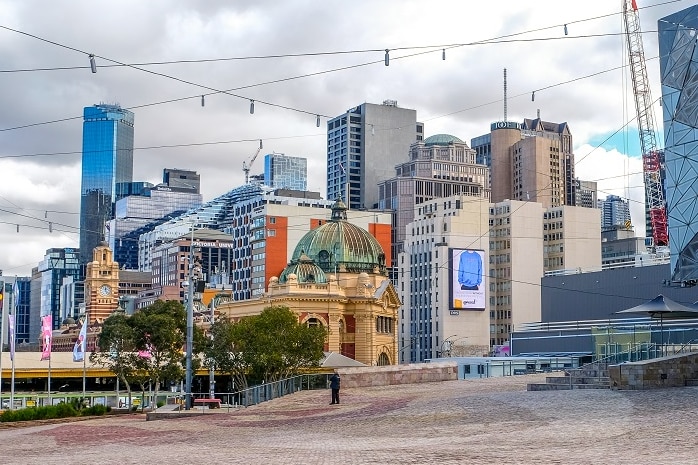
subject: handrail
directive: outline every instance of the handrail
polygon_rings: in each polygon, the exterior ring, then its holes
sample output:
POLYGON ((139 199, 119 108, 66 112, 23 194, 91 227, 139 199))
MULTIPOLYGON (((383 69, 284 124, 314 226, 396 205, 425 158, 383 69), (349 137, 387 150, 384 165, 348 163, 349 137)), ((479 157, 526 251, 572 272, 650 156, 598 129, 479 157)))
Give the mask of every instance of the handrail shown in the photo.
POLYGON ((697 339, 693 339, 683 344, 678 350, 676 349, 675 348, 673 354, 682 353, 683 353, 683 349, 688 346, 690 345, 697 344, 698 342, 698 337, 697 339))
MULTIPOLYGON (((613 358, 617 358, 624 355, 629 355, 637 350, 634 348, 622 352, 618 352, 593 361, 572 369, 565 370, 565 375, 569 377, 569 383, 571 388, 572 382, 572 371, 580 371, 584 369, 593 365, 599 365, 599 366, 603 364, 608 365, 608 361, 613 358)), ((641 343, 640 346, 647 344, 648 349, 651 348, 656 348, 657 344, 656 343, 641 343)), ((597 369, 597 381, 600 381, 600 370, 597 369)), ((634 346, 637 347, 638 343, 634 346)))

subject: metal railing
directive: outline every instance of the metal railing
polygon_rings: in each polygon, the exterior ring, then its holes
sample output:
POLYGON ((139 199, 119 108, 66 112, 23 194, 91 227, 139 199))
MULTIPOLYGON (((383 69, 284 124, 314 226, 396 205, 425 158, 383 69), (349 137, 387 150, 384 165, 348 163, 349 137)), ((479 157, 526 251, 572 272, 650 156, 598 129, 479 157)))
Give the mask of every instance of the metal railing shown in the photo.
POLYGON ((266 383, 231 393, 221 394, 220 396, 229 406, 251 406, 303 390, 327 389, 329 374, 314 374, 312 375, 300 375, 270 383, 266 383))

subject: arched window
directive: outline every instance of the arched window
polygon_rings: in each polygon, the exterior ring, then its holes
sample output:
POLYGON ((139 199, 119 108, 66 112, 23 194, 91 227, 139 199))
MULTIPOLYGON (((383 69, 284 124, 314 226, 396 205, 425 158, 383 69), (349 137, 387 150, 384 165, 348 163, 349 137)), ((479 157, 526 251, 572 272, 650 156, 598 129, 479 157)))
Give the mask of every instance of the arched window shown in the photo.
POLYGON ((390 362, 388 357, 386 353, 381 353, 378 358, 377 363, 378 366, 383 366, 390 365, 390 362))
POLYGON ((309 327, 316 327, 321 325, 318 319, 313 317, 311 318, 310 318, 306 321, 306 325, 309 327))

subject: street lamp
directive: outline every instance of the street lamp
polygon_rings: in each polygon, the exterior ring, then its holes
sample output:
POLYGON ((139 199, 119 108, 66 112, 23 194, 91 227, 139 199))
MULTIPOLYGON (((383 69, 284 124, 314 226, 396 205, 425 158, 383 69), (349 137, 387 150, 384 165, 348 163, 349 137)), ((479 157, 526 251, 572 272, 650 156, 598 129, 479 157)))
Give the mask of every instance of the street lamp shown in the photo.
POLYGON ((444 339, 441 344, 441 351, 440 353, 442 357, 443 357, 446 351, 447 341, 448 343, 448 355, 450 358, 451 341, 448 340, 450 339, 458 336, 455 334, 450 336, 449 336, 444 339))
POLYGON ((193 281, 194 259, 193 253, 194 247, 194 223, 192 223, 189 259, 188 276, 186 319, 187 330, 186 335, 186 363, 185 386, 185 410, 190 410, 192 405, 192 363, 193 341, 193 289, 194 285, 193 281))

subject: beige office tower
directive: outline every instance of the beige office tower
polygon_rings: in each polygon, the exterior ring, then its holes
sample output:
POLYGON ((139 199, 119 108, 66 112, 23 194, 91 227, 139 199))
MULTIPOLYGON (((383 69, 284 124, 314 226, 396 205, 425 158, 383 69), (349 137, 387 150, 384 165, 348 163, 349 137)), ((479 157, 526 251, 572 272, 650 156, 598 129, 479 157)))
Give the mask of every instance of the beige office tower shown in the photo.
POLYGON ((517 200, 539 202, 546 208, 564 205, 574 205, 574 156, 572 152, 572 136, 567 123, 552 123, 537 119, 525 119, 523 123, 501 122, 492 123, 488 149, 491 166, 491 177, 492 201, 517 200))
POLYGON ((490 293, 489 299, 490 321, 490 346, 505 345, 510 341, 510 334, 518 324, 540 321, 541 313, 541 300, 540 283, 544 273, 543 209, 540 203, 507 200, 490 205, 489 259, 490 293))

